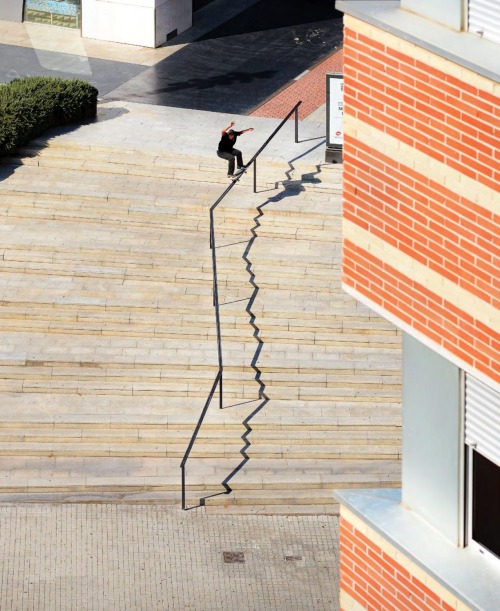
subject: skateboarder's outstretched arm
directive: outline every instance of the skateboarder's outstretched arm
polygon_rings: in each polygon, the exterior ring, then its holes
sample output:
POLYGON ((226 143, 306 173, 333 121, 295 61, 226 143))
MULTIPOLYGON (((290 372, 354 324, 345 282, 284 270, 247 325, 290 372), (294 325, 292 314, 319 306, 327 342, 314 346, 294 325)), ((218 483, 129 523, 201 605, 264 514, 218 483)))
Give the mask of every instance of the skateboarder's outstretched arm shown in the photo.
MULTIPOLYGON (((235 125, 235 121, 231 121, 229 125, 221 131, 221 135, 223 136, 226 133, 235 125)), ((253 131, 254 128, 247 128, 236 133, 239 135, 249 131, 253 131)))
POLYGON ((235 125, 235 121, 231 121, 229 125, 221 131, 221 135, 223 135, 230 129, 235 125))

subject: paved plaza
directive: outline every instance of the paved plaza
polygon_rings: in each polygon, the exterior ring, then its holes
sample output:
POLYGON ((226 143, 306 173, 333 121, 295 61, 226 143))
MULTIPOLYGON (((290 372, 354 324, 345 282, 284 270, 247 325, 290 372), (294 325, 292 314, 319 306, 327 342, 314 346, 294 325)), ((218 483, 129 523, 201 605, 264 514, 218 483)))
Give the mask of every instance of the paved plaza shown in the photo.
POLYGON ((182 108, 239 114, 248 113, 339 47, 342 42, 342 17, 328 0, 305 3, 300 0, 287 0, 285 10, 283 0, 240 0, 236 2, 223 2, 219 0, 195 14, 193 27, 158 49, 146 49, 129 45, 82 39, 77 31, 69 31, 40 24, 0 22, 0 82, 8 82, 19 76, 38 75, 84 79, 97 87, 102 98, 182 108))
POLYGON ((332 516, 309 516, 213 515, 201 510, 183 512, 177 508, 154 505, 81 504, 70 505, 0 505, 0 528, 2 533, 0 587, 0 608, 4 611, 134 610, 249 611, 314 611, 338 609, 338 520, 332 516))

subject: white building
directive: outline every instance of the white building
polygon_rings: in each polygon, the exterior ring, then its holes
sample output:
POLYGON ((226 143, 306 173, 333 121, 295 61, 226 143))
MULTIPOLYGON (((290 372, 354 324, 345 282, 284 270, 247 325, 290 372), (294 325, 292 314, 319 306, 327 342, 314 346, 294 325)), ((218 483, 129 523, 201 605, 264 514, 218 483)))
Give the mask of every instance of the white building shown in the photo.
POLYGON ((94 39, 148 47, 158 47, 178 34, 191 27, 193 11, 208 3, 207 0, 0 0, 0 19, 21 22, 26 21, 79 29, 83 37, 94 39))

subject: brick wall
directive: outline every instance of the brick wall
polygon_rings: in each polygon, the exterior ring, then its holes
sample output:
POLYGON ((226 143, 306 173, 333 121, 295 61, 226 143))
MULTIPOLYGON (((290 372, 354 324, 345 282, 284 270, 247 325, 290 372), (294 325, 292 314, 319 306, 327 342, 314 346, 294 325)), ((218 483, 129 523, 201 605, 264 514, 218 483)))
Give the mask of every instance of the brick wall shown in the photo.
POLYGON ((344 285, 365 298, 368 304, 377 306, 425 336, 441 349, 459 359, 460 363, 500 383, 500 318, 500 282, 500 86, 437 56, 433 57, 412 44, 346 17, 344 52, 345 104, 344 181, 344 285))
POLYGON ((425 153, 468 176, 496 189, 500 183, 500 150, 498 146, 500 135, 500 105, 496 96, 396 49, 346 27, 344 33, 345 107, 349 113, 425 153))
POLYGON ((341 517, 340 526, 340 549, 341 553, 340 574, 341 600, 344 611, 348 609, 365 609, 369 611, 381 610, 388 611, 421 611, 425 610, 448 611, 455 611, 458 603, 451 594, 447 593, 446 600, 428 583, 426 584, 411 572, 411 562, 404 565, 395 559, 395 550, 388 544, 383 543, 380 547, 345 518, 341 517))

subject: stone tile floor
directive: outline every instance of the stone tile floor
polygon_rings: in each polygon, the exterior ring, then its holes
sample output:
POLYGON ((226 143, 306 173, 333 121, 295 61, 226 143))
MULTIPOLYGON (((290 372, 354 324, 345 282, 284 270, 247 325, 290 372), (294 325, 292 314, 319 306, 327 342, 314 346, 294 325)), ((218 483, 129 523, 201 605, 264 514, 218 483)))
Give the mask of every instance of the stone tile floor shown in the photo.
POLYGON ((4 611, 128 610, 255 611, 314 611, 338 609, 338 518, 331 516, 285 516, 208 514, 202 508, 185 512, 173 506, 118 504, 1 504, 0 509, 0 530, 2 534, 0 553, 0 608, 4 611))

